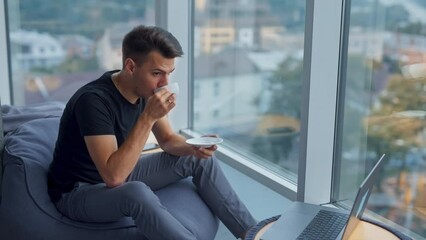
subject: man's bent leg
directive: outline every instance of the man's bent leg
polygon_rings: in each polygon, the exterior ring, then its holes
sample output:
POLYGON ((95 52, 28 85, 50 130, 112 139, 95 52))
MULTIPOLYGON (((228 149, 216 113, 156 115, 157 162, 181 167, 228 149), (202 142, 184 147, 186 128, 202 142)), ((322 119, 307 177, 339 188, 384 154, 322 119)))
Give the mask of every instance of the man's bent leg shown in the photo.
POLYGON ((250 227, 254 226, 257 222, 232 188, 219 165, 218 161, 214 156, 208 159, 196 160, 194 165, 193 182, 198 188, 200 194, 212 210, 232 233, 237 238, 242 237, 250 227))
POLYGON ((174 239, 178 240, 187 239, 195 239, 194 235, 170 214, 160 202, 158 198, 147 185, 141 182, 127 182, 120 186, 113 188, 108 188, 103 184, 92 185, 83 183, 78 186, 69 193, 63 195, 56 205, 59 211, 70 218, 78 221, 97 222, 108 222, 118 220, 126 216, 131 216, 134 220, 136 225, 141 229, 145 236, 151 240, 159 239, 174 239))
POLYGON ((242 236, 249 228, 257 223, 246 207, 240 200, 228 182, 219 165, 218 160, 214 157, 207 159, 197 159, 192 156, 177 157, 163 152, 144 156, 139 161, 133 172, 128 179, 132 181, 142 181, 154 190, 156 190, 186 177, 193 176, 193 182, 197 187, 201 196, 213 212, 233 234, 237 238, 242 236))

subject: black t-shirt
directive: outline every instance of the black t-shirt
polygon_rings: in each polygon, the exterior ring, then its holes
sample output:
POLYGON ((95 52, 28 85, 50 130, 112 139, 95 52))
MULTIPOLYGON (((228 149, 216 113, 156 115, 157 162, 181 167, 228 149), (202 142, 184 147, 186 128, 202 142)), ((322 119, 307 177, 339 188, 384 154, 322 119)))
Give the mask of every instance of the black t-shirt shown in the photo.
POLYGON ((103 181, 96 167, 89 154, 84 140, 84 136, 97 135, 116 135, 118 147, 124 142, 144 108, 145 102, 141 97, 137 104, 132 104, 123 97, 116 88, 112 81, 111 76, 115 71, 111 71, 105 73, 98 79, 87 84, 78 90, 70 99, 65 108, 60 122, 59 131, 52 162, 49 169, 48 179, 49 185, 49 193, 53 201, 57 201, 60 197, 61 193, 69 192, 77 182, 83 182, 95 184, 103 181))

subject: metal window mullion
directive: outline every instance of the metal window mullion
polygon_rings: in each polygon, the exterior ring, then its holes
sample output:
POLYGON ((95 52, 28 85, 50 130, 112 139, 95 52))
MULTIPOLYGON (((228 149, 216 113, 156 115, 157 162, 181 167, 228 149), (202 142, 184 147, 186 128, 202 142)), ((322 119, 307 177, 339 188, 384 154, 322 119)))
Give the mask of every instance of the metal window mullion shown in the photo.
POLYGON ((7 5, 5 0, 0 3, 0 54, 0 69, 0 96, 3 104, 11 104, 12 100, 11 99, 11 87, 10 66, 9 55, 10 53, 8 49, 7 17, 7 5))
POLYGON ((178 103, 169 116, 173 128, 177 130, 180 129, 187 129, 190 125, 190 108, 192 105, 192 95, 189 87, 192 80, 191 68, 192 68, 192 17, 192 0, 181 0, 177 1, 173 0, 157 0, 156 5, 156 24, 170 31, 179 41, 185 54, 181 57, 176 59, 175 65, 176 69, 172 75, 171 80, 179 83, 180 90, 177 99, 178 103))
POLYGON ((339 64, 340 36, 342 8, 342 4, 343 0, 325 0, 319 1, 307 0, 307 14, 312 13, 312 18, 310 22, 306 22, 306 31, 312 31, 305 34, 306 45, 312 49, 306 49, 305 61, 309 61, 305 66, 307 68, 305 75, 309 78, 305 80, 303 98, 306 99, 303 106, 302 125, 301 152, 300 157, 298 185, 298 200, 310 203, 318 204, 330 201, 331 192, 333 161, 335 128, 337 93, 339 64))

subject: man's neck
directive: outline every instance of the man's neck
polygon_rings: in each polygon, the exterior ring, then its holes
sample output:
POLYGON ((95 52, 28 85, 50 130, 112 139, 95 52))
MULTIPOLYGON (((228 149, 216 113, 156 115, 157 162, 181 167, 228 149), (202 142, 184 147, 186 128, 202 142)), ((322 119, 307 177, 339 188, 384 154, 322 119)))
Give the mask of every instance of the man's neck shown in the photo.
POLYGON ((138 103, 136 102, 140 99, 137 97, 132 95, 130 91, 127 90, 127 84, 125 81, 125 79, 120 70, 119 72, 112 73, 111 77, 112 81, 119 92, 126 100, 133 104, 138 103))

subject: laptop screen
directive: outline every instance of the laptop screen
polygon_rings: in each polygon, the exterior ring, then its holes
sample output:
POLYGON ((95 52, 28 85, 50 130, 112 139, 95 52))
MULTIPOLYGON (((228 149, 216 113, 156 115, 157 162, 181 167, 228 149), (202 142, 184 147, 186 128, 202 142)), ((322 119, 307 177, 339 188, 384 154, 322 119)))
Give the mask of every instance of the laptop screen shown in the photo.
POLYGON ((362 215, 364 211, 370 195, 374 184, 383 167, 385 154, 383 154, 368 175, 364 180, 360 186, 357 193, 349 218, 347 225, 346 225, 342 239, 348 239, 351 234, 358 224, 362 215))

